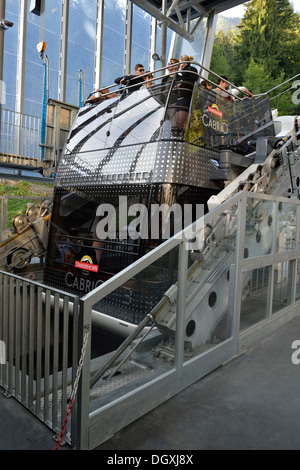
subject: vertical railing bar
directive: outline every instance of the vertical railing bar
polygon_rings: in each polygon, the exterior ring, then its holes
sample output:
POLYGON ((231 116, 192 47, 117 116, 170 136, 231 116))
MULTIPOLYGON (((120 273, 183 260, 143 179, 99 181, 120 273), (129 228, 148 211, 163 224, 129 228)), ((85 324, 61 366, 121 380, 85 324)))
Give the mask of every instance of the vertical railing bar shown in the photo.
MULTIPOLYGON (((78 450, 86 447, 87 432, 89 424, 89 393, 90 371, 90 349, 91 339, 89 338, 84 362, 79 383, 77 395, 75 402, 76 406, 73 406, 71 428, 71 440, 72 446, 76 446, 78 450)), ((74 301, 73 322, 73 336, 74 340, 73 349, 72 380, 72 384, 74 384, 79 360, 79 349, 81 349, 83 342, 85 324, 91 324, 91 308, 88 306, 77 297, 74 301)))
POLYGON ((22 135, 21 133, 22 138, 21 142, 22 146, 22 151, 21 155, 27 156, 27 151, 26 153, 27 147, 26 149, 27 135, 27 115, 22 115, 22 135))
POLYGON ((297 260, 295 259, 293 260, 291 260, 289 265, 290 267, 290 277, 286 277, 291 280, 290 284, 289 285, 290 292, 289 293, 289 301, 290 305, 293 305, 295 303, 296 297, 296 287, 297 273, 296 268, 297 270, 297 260))
POLYGON ((274 263, 272 266, 266 267, 269 271, 268 277, 269 281, 268 290, 267 309, 267 318, 271 318, 273 310, 273 306, 274 288, 274 263))
POLYGON ((300 245, 300 204, 297 204, 296 213, 296 228, 295 245, 295 249, 297 250, 300 248, 299 243, 300 245))
POLYGON ((26 282, 23 283, 22 298, 22 363, 21 386, 21 400, 24 405, 27 400, 27 391, 26 387, 27 383, 26 379, 27 373, 27 358, 28 336, 28 320, 27 316, 28 308, 28 290, 29 284, 26 282))
POLYGON ((55 292, 54 299, 54 315, 53 338, 53 384, 52 391, 53 389, 52 396, 52 428, 55 429, 57 428, 57 414, 58 406, 57 408, 58 398, 58 369, 59 363, 58 365, 59 357, 59 294, 55 292))
POLYGON ((37 321, 36 329, 37 333, 36 356, 36 414, 39 418, 41 415, 41 400, 42 368, 42 327, 43 317, 42 288, 38 286, 37 293, 37 316, 36 323, 37 321))
POLYGON ((32 133, 33 131, 33 137, 32 152, 32 156, 35 158, 37 158, 36 149, 36 119, 34 116, 33 123, 33 128, 32 133))
POLYGON ((9 145, 10 137, 9 139, 10 133, 10 112, 8 112, 7 130, 6 149, 6 154, 9 154, 9 145))
POLYGON ((8 324, 9 334, 8 343, 9 347, 8 366, 9 375, 8 376, 8 392, 12 395, 14 395, 14 350, 15 338, 14 334, 15 326, 15 294, 14 290, 15 285, 15 281, 13 277, 9 277, 9 291, 8 314, 8 324))
POLYGON ((0 140, 0 152, 4 153, 3 152, 3 141, 5 134, 5 116, 6 112, 2 107, 1 110, 1 116, 0 123, 1 121, 0 135, 3 137, 0 140))
POLYGON ((26 135, 24 119, 26 123, 26 115, 20 114, 20 119, 21 123, 20 127, 21 131, 20 136, 21 147, 20 145, 21 151, 21 155, 25 155, 25 148, 24 144, 26 135))
POLYGON ((33 406, 33 396, 34 374, 34 359, 35 337, 35 327, 34 323, 35 309, 34 310, 35 305, 34 300, 35 290, 35 286, 32 284, 30 284, 29 291, 29 356, 28 379, 28 407, 32 412, 33 406))
MULTIPOLYGON (((72 350, 72 384, 74 384, 76 376, 76 372, 78 364, 78 360, 79 352, 78 354, 79 340, 78 336, 79 334, 80 306, 79 299, 77 296, 73 304, 73 310, 72 323, 73 321, 72 330, 73 339, 72 350)), ((73 407, 71 418, 71 442, 72 446, 75 446, 77 442, 76 433, 77 433, 78 417, 78 406, 73 407)))
POLYGON ((272 243, 273 247, 272 254, 273 254, 277 252, 277 238, 278 220, 278 202, 275 202, 275 205, 273 205, 273 207, 276 206, 273 212, 274 222, 273 240, 272 243))
POLYGON ((68 355, 69 333, 69 299, 66 295, 63 298, 63 339, 62 350, 63 348, 62 355, 62 388, 61 411, 61 426, 67 411, 67 388, 68 378, 67 374, 68 370, 68 355))
MULTIPOLYGON (((3 305, 4 285, 4 278, 2 274, 0 273, 0 317, 0 340, 3 340, 4 342, 3 331, 3 323, 4 325, 3 318, 3 305)), ((3 384, 2 372, 4 368, 4 365, 0 366, 0 386, 4 385, 3 384)))
POLYGON ((45 347, 44 345, 45 354, 44 377, 44 421, 46 424, 49 420, 49 384, 50 362, 50 292, 47 288, 46 292, 45 305, 45 347))
MULTIPOLYGON (((8 300, 7 298, 8 294, 7 292, 8 288, 8 280, 7 276, 4 276, 3 283, 3 339, 4 343, 6 346, 6 352, 8 353, 10 345, 8 343, 8 314, 7 310, 8 300)), ((5 390, 9 390, 7 388, 7 356, 6 358, 6 365, 3 366, 3 383, 5 390)))
POLYGON ((29 116, 28 133, 28 151, 29 155, 28 156, 32 158, 34 157, 32 150, 32 146, 31 142, 33 143, 32 139, 33 135, 31 127, 31 122, 32 118, 33 117, 29 116))
POLYGON ((180 369, 183 367, 184 355, 184 347, 185 325, 185 315, 184 315, 186 303, 186 288, 187 276, 188 256, 189 252, 183 241, 179 246, 178 273, 178 286, 177 305, 176 322, 175 345, 175 365, 176 369, 180 369))
POLYGON ((16 398, 20 399, 21 395, 20 388, 20 355, 21 333, 21 282, 18 278, 16 281, 16 291, 15 296, 16 302, 15 306, 16 310, 15 325, 15 394, 16 398))
POLYGON ((24 147, 25 145, 24 151, 24 155, 30 157, 29 147, 28 145, 30 137, 30 115, 26 115, 26 118, 24 126, 25 133, 24 140, 24 147))
POLYGON ((12 126, 13 145, 12 154, 19 154, 19 145, 20 127, 20 118, 19 113, 14 113, 14 123, 12 123, 13 128, 12 126), (15 126, 14 124, 16 121, 17 118, 17 125, 15 126))
POLYGON ((11 277, 9 277, 9 292, 8 311, 8 329, 9 333, 8 338, 8 366, 9 364, 8 371, 8 390, 9 394, 14 395, 14 382, 13 378, 14 372, 14 325, 15 305, 14 298, 15 300, 14 293, 14 279, 11 277))
POLYGON ((27 156, 28 156, 27 148, 28 130, 28 117, 27 115, 23 115, 23 123, 22 130, 23 128, 22 141, 22 155, 27 156))
POLYGON ((38 117, 37 124, 37 129, 38 127, 37 136, 38 136, 36 142, 38 159, 41 160, 41 148, 39 147, 40 125, 40 120, 38 117))
POLYGON ((0 140, 0 152, 2 152, 2 144, 3 138, 5 135, 5 109, 4 111, 2 107, 0 110, 1 115, 0 120, 0 135, 3 137, 0 140))
POLYGON ((235 264, 236 274, 235 278, 234 301, 234 323, 233 327, 234 349, 234 353, 237 354, 239 345, 240 320, 241 306, 241 289, 242 285, 241 280, 241 267, 243 263, 244 257, 245 241, 246 219, 246 193, 243 193, 240 200, 238 202, 238 214, 237 219, 236 242, 236 257, 235 264))

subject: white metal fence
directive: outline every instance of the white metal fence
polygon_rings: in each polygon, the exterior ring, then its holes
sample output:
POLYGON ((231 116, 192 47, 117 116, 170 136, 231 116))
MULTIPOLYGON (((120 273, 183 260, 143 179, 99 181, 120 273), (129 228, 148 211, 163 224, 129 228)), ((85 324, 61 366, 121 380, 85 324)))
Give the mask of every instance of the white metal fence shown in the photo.
POLYGON ((40 146, 41 136, 40 118, 7 110, 2 108, 1 113, 1 131, 0 154, 8 156, 20 156, 41 160, 41 150, 40 146))
MULTIPOLYGON (((67 410, 72 387, 75 377, 78 360, 78 334, 81 330, 79 322, 79 298, 51 289, 32 281, 28 281, 16 276, 0 272, 0 336, 2 343, 2 353, 5 349, 6 357, 0 366, 0 386, 4 389, 7 396, 12 396, 55 432, 60 432, 67 410)), ((65 440, 71 444, 75 435, 76 415, 75 411, 66 430, 65 440)))

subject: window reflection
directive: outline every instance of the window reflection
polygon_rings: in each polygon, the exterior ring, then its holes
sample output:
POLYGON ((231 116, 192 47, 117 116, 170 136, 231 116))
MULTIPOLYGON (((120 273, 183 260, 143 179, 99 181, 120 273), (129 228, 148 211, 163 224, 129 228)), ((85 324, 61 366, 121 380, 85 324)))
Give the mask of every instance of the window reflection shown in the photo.
POLYGON ((79 70, 82 70, 84 77, 84 85, 85 87, 84 94, 93 89, 93 80, 94 64, 95 46, 96 24, 97 4, 97 0, 71 0, 69 12, 69 26, 68 49, 67 72, 67 90, 66 99, 68 103, 79 106, 79 70))
MULTIPOLYGON (((70 0, 67 67, 66 101, 77 106, 79 102, 79 70, 82 70, 84 77, 84 100, 93 89, 94 83, 95 38, 96 28, 97 0, 70 0)), ((104 4, 103 47, 101 79, 101 86, 107 86, 113 83, 115 77, 122 75, 124 63, 124 49, 126 2, 122 0, 108 0, 104 4)), ((44 62, 40 57, 36 49, 40 34, 40 17, 30 12, 28 6, 27 17, 24 98, 24 113, 41 117, 44 87, 44 62)), ((15 0, 6 0, 6 18, 14 23, 14 27, 5 33, 3 78, 6 84, 6 109, 14 110, 16 97, 17 56, 19 8, 22 3, 15 0)), ((49 60, 49 98, 58 99, 58 88, 60 45, 61 19, 62 5, 60 0, 47 0, 45 15, 45 42, 47 43, 46 54, 49 60)), ((148 69, 150 36, 150 27, 151 17, 141 9, 134 5, 132 41, 132 67, 136 62, 144 63, 148 69)), ((171 41, 172 31, 168 30, 167 50, 171 41)), ((160 28, 157 26, 158 52, 160 44, 160 28)))

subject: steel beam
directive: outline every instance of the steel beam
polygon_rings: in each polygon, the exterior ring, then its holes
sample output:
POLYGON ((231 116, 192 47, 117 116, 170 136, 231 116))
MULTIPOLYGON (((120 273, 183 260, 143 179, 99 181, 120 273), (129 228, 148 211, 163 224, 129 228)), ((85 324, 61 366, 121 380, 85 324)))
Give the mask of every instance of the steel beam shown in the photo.
POLYGON ((102 66, 103 37, 103 33, 104 11, 104 0, 97 0, 97 7, 96 30, 95 53, 94 78, 94 90, 98 90, 101 86, 102 66))
MULTIPOLYGON (((211 59, 214 42, 217 20, 218 16, 214 10, 209 16, 207 22, 205 40, 203 51, 202 59, 201 61, 202 65, 206 68, 209 68, 210 66, 211 59)), ((206 79, 209 75, 208 71, 201 69, 200 71, 200 75, 205 77, 206 79)))
POLYGON ((130 0, 135 4, 149 14, 155 18, 161 23, 165 22, 167 27, 168 27, 172 30, 189 41, 192 42, 194 39, 193 35, 188 32, 186 28, 182 28, 179 24, 175 22, 170 18, 166 16, 167 11, 165 11, 165 14, 161 11, 145 0, 130 0))
POLYGON ((15 111, 21 114, 23 113, 24 103, 24 93, 25 71, 26 42, 27 22, 28 0, 20 0, 19 5, 19 12, 18 35, 17 62, 16 83, 16 96, 15 111))
POLYGON ((58 100, 65 102, 66 100, 66 89, 67 67, 68 38, 69 18, 69 0, 62 0, 61 24, 60 41, 59 71, 58 97, 58 100))
MULTIPOLYGON (((1 109, 2 102, 3 84, 3 67, 4 47, 4 29, 0 28, 0 133, 1 131, 1 116, 2 112, 1 109)), ((4 19, 5 17, 5 8, 6 0, 2 0, 0 4, 0 19, 4 19)))
MULTIPOLYGON (((166 63, 166 51, 167 31, 167 23, 168 22, 164 21, 161 24, 161 49, 160 68, 165 67, 166 63)), ((167 0, 162 0, 162 12, 164 17, 166 18, 167 12, 167 0)))
POLYGON ((126 11, 125 28, 124 51, 124 60, 123 71, 124 75, 126 75, 130 74, 131 68, 131 53, 132 37, 132 33, 133 11, 133 6, 131 1, 127 0, 126 3, 126 11))
POLYGON ((152 57, 154 53, 156 53, 157 33, 157 19, 152 17, 151 16, 150 29, 150 36, 149 55, 149 61, 148 59, 149 65, 149 70, 155 70, 155 62, 153 58, 152 57))

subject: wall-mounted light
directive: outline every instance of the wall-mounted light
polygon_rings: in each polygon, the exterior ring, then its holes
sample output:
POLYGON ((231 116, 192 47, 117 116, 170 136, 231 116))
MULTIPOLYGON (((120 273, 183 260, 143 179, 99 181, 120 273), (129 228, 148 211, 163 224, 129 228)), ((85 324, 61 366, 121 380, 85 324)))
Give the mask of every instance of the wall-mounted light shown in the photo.
POLYGON ((45 50, 46 50, 46 45, 47 45, 45 41, 42 41, 37 44, 37 50, 40 54, 41 61, 43 59, 45 50))
POLYGON ((11 27, 15 24, 7 20, 3 19, 1 19, 0 22, 0 29, 5 30, 6 30, 11 27))
POLYGON ((152 55, 152 59, 155 61, 161 61, 162 60, 162 56, 161 58, 157 53, 155 53, 152 55))

